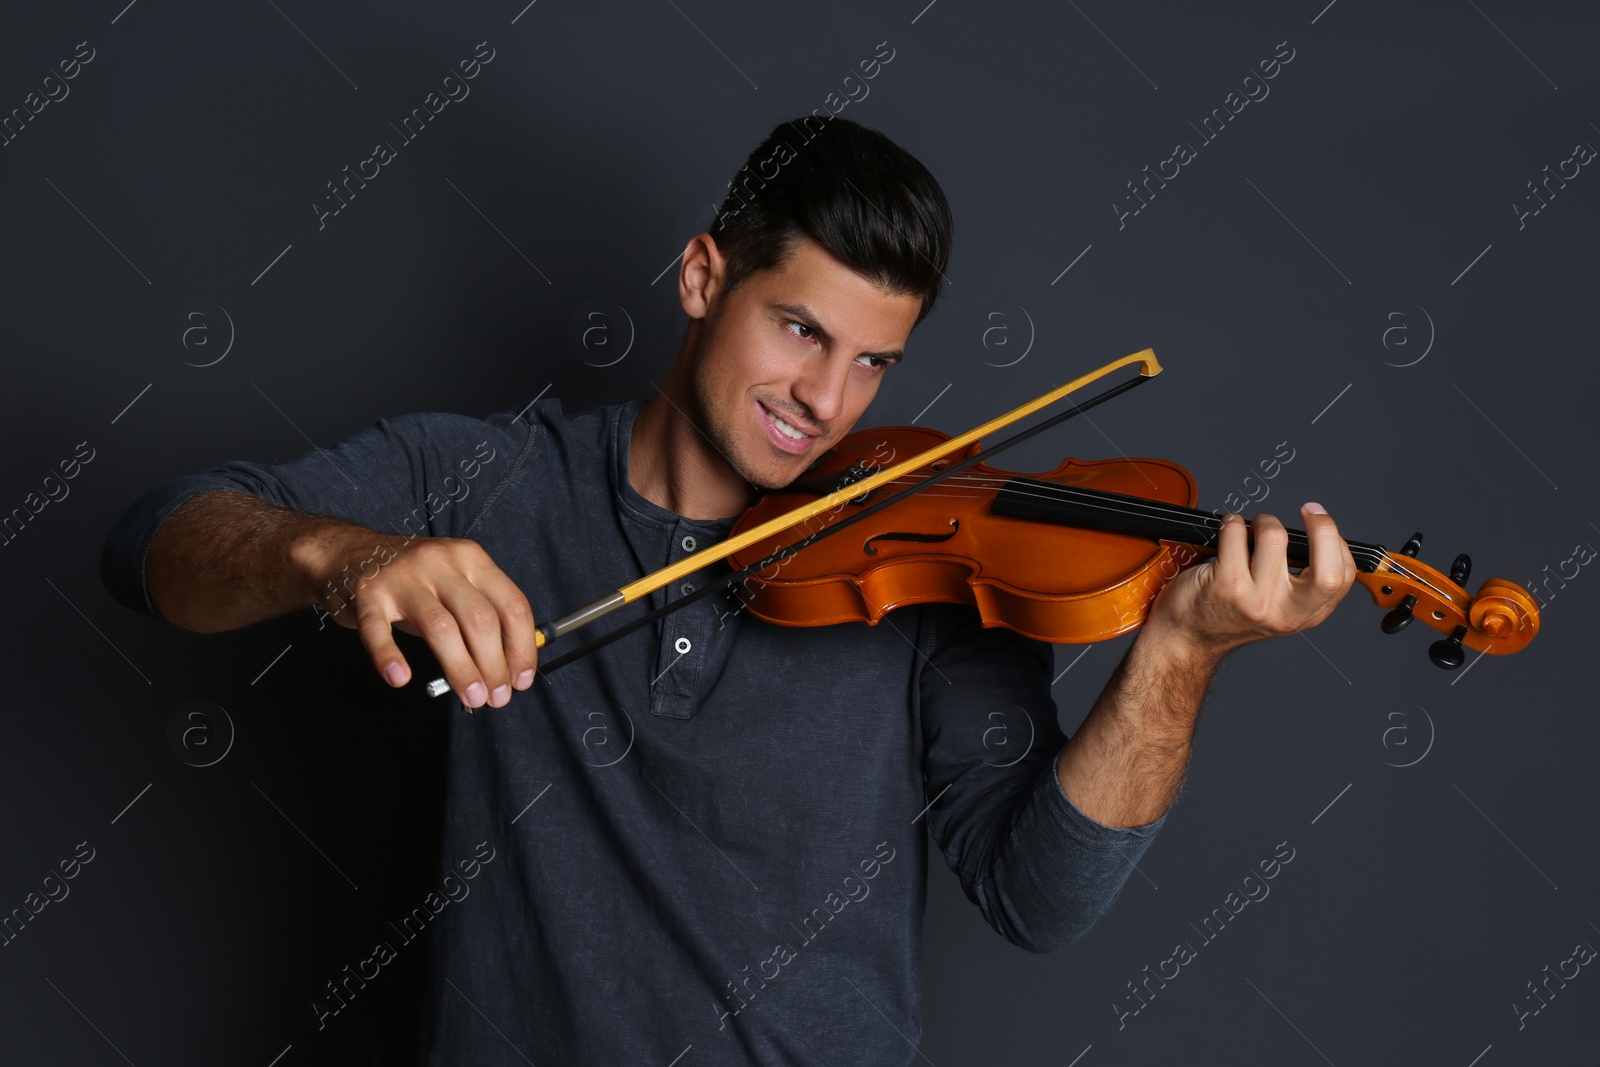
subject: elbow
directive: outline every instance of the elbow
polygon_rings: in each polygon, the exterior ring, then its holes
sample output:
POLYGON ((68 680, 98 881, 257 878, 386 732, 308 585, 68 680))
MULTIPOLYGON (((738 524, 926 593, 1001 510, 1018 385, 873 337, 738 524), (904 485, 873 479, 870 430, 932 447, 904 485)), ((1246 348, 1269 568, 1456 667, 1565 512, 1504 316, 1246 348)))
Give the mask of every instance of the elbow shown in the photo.
POLYGON ((985 917, 992 928, 1010 943, 1032 954, 1042 955, 1061 951, 1082 939, 1109 908, 1108 901, 1104 906, 1087 909, 1067 907, 1061 908, 1041 907, 1028 914, 1008 905, 985 909, 985 917))
POLYGON ((1019 937, 1003 934, 1011 944, 1031 954, 1038 955, 1046 955, 1061 951, 1077 940, 1076 936, 1049 938, 1019 937))
POLYGON ((1076 943, 1085 935, 1093 924, 1092 921, 1086 924, 1077 924, 1050 929, 1022 932, 1001 930, 1002 935, 1012 944, 1032 954, 1045 955, 1061 951, 1076 943))
POLYGON ((1019 947, 1032 954, 1039 955, 1046 955, 1061 951, 1077 941, 1080 935, 1076 934, 1071 934, 1052 940, 1015 942, 1019 947))
POLYGON ((118 604, 143 615, 157 614, 149 603, 142 579, 142 560, 136 569, 132 564, 132 555, 127 546, 127 539, 120 526, 103 542, 99 564, 99 573, 102 586, 118 604))

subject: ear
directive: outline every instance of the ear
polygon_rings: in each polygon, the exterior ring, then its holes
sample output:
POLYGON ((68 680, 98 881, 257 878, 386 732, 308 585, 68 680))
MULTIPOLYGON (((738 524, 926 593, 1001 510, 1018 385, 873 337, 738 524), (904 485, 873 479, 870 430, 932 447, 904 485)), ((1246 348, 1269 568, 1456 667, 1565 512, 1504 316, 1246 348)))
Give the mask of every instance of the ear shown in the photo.
POLYGON ((726 263, 711 234, 702 232, 689 240, 682 257, 678 279, 681 306, 689 317, 695 319, 705 318, 722 293, 726 274, 726 263))

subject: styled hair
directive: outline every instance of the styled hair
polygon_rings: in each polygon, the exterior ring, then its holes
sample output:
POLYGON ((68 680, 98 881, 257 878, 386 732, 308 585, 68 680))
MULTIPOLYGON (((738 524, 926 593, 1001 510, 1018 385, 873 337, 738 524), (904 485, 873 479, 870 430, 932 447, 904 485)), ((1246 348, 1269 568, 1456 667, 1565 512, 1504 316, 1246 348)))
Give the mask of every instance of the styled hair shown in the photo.
POLYGON ((894 295, 918 295, 922 302, 917 324, 934 309, 951 251, 953 224, 951 209, 937 181, 916 158, 878 131, 843 118, 816 114, 780 123, 752 153, 735 176, 710 232, 727 264, 726 286, 729 292, 758 271, 779 268, 792 256, 800 236, 809 237, 846 266, 894 295))

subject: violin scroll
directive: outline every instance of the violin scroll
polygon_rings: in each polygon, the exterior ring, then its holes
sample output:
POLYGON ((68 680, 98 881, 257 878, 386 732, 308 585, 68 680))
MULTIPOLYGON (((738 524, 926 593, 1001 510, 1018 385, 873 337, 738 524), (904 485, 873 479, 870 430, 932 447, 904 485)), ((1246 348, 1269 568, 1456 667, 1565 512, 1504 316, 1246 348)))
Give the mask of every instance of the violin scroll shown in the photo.
MULTIPOLYGON (((1463 584, 1470 572, 1470 561, 1464 554, 1456 558, 1447 576, 1403 550, 1397 555, 1386 554, 1372 571, 1357 574, 1357 581, 1367 588, 1377 606, 1390 609, 1383 619, 1383 632, 1398 633, 1415 617, 1446 636, 1429 647, 1430 660, 1445 670, 1458 669, 1464 661, 1463 647, 1491 654, 1511 654, 1526 647, 1539 630, 1539 608, 1529 593, 1514 583, 1494 577, 1485 581, 1475 596, 1468 594, 1463 584)), ((1407 542, 1407 548, 1420 542, 1420 534, 1407 542)))

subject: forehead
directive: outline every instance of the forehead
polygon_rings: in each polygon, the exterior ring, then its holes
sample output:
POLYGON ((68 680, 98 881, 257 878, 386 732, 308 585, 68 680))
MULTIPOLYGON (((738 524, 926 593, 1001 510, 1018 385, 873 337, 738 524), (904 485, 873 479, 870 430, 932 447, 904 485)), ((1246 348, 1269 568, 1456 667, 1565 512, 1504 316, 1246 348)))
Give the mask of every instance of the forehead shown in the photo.
POLYGON ((831 336, 854 339, 869 347, 876 343, 897 346, 904 343, 921 310, 921 297, 915 294, 892 294, 844 264, 807 236, 797 237, 791 255, 781 266, 753 274, 740 288, 764 309, 780 304, 803 305, 814 312, 831 336))

